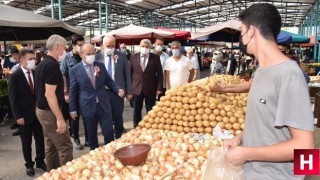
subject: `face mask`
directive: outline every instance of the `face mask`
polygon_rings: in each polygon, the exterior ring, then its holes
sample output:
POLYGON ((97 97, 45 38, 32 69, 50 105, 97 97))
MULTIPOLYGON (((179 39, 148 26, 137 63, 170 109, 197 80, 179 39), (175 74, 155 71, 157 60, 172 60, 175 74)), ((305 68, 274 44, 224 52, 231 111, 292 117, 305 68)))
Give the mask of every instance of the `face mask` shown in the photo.
POLYGON ((126 52, 126 48, 122 48, 124 49, 121 49, 121 52, 126 52))
MULTIPOLYGON (((249 56, 253 56, 253 55, 248 53, 247 51, 247 47, 250 42, 252 38, 249 40, 247 44, 243 44, 242 39, 243 35, 240 35, 239 40, 239 47, 240 51, 242 51, 245 55, 249 56)), ((246 34, 248 31, 245 33, 246 34)))
POLYGON ((112 55, 114 52, 114 48, 105 48, 105 53, 108 55, 112 55))
POLYGON ((180 54, 180 50, 176 49, 174 49, 172 50, 172 54, 174 57, 178 57, 180 54))
POLYGON ((163 50, 163 46, 157 45, 155 48, 155 49, 157 52, 161 52, 163 50))
POLYGON ((11 63, 16 63, 16 59, 15 61, 14 57, 10 57, 9 59, 11 63))
POLYGON ((27 65, 26 68, 29 70, 34 70, 35 68, 35 60, 31 60, 27 61, 27 65))
POLYGON ((64 58, 65 60, 66 54, 67 56, 66 50, 65 52, 64 50, 62 55, 59 55, 59 62, 61 62, 64 58))
POLYGON ((86 56, 86 63, 90 65, 92 65, 95 60, 95 55, 88 55, 90 56, 86 56))
POLYGON ((141 54, 146 55, 150 52, 150 49, 148 48, 141 47, 140 50, 141 54))
POLYGON ((79 54, 81 51, 81 47, 79 46, 77 46, 76 52, 79 54))

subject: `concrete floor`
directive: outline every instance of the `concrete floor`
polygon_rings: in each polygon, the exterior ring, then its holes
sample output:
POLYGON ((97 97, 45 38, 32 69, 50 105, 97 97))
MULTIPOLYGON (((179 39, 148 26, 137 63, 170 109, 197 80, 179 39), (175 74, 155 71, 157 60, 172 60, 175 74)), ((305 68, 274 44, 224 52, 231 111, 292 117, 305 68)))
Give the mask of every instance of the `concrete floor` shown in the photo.
MULTIPOLYGON (((44 173, 42 170, 35 168, 36 175, 32 178, 25 174, 25 169, 21 146, 20 137, 11 135, 14 130, 10 130, 9 125, 0 127, 0 180, 31 180, 36 178, 44 173)), ((133 109, 130 107, 128 102, 125 102, 124 123, 125 128, 128 130, 133 128, 133 121, 132 123, 133 115, 133 109)), ((74 158, 77 158, 89 152, 89 148, 84 146, 84 150, 73 150, 74 158)), ((317 148, 320 148, 320 129, 316 127, 315 135, 317 142, 317 148)), ((81 122, 80 125, 80 138, 83 145, 84 142, 84 132, 83 127, 81 122)), ((99 141, 102 146, 103 140, 102 133, 99 133, 99 141)), ((307 180, 313 180, 320 179, 319 177, 308 177, 307 180)), ((205 76, 208 72, 207 70, 201 73, 202 77, 206 77, 205 76)), ((33 152, 33 157, 35 157, 34 152, 33 152)), ((33 144, 33 149, 35 149, 33 144)), ((145 110, 143 113, 145 114, 145 110)))

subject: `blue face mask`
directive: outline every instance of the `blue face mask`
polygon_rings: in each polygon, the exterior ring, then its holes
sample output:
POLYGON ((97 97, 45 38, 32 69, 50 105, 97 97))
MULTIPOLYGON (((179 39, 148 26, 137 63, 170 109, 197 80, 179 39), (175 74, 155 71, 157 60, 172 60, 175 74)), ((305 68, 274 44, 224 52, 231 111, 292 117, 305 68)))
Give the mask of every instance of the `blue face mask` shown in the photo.
POLYGON ((178 49, 174 49, 172 50, 172 54, 174 57, 178 57, 180 54, 180 50, 178 49))

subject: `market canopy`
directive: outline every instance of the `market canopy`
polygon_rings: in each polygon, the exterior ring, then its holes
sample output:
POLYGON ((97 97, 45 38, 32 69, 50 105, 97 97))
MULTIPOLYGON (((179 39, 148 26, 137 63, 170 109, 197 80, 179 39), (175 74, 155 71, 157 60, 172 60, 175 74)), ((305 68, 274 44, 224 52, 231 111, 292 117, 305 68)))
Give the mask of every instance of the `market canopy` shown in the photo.
POLYGON ((298 34, 292 33, 287 31, 281 30, 281 32, 288 34, 292 36, 292 43, 309 43, 310 41, 310 37, 305 36, 298 34))
POLYGON ((189 38, 190 36, 191 38, 191 32, 189 31, 185 31, 173 29, 163 28, 164 27, 159 27, 156 29, 170 32, 173 32, 175 36, 174 38, 178 40, 184 39, 185 40, 189 38))
POLYGON ((240 30, 241 22, 237 20, 230 20, 225 22, 224 22, 213 25, 199 30, 191 34, 191 38, 194 39, 202 39, 204 38, 208 40, 215 41, 234 42, 238 42, 239 40, 240 30))
POLYGON ((277 38, 277 43, 291 43, 292 41, 292 36, 284 31, 280 31, 280 32, 277 38))
POLYGON ((32 13, 33 12, 23 10, 18 8, 14 8, 10 6, 0 4, 0 41, 17 41, 38 40, 42 40, 46 39, 52 35, 57 34, 66 37, 70 36, 74 34, 79 34, 84 35, 86 31, 69 25, 61 21, 57 20, 44 16, 32 13))
MULTIPOLYGON (((300 44, 301 47, 309 47, 314 46, 315 42, 315 35, 311 35, 310 37, 310 41, 311 42, 307 43, 300 44)), ((317 40, 319 41, 320 37, 318 33, 317 38, 318 36, 317 40)), ((319 44, 319 42, 316 43, 319 44)))
MULTIPOLYGON (((156 29, 138 26, 131 24, 130 25, 107 33, 106 34, 114 36, 116 40, 125 40, 129 41, 127 42, 140 40, 145 38, 149 39, 153 39, 157 37, 161 37, 167 39, 173 39, 175 35, 173 32, 170 32, 156 29)), ((103 35, 99 35, 91 39, 91 42, 96 43, 98 43, 100 39, 103 35)))

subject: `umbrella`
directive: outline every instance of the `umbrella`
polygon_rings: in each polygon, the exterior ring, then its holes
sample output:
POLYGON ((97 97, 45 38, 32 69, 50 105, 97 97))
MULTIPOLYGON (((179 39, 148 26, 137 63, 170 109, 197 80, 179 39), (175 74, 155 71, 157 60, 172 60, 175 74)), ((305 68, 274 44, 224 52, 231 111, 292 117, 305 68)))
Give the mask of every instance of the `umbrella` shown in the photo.
POLYGON ((288 34, 292 36, 292 43, 309 43, 310 41, 310 37, 305 36, 298 34, 293 33, 286 31, 281 30, 281 32, 287 33, 288 34))
POLYGON ((79 34, 84 35, 86 30, 79 29, 69 25, 61 21, 50 18, 45 16, 39 15, 29 11, 27 11, 9 6, 0 4, 0 41, 4 41, 4 45, 6 41, 18 41, 41 40, 48 39, 51 35, 56 34, 60 35, 64 37, 70 36, 74 34, 79 34))
MULTIPOLYGON (((162 37, 166 39, 170 39, 174 38, 174 33, 161 30, 154 29, 145 27, 138 26, 131 24, 130 25, 113 31, 106 33, 113 36, 114 36, 116 40, 123 40, 120 42, 127 42, 134 41, 135 39, 135 43, 137 41, 145 38, 149 39, 153 39, 157 37, 162 37)), ((99 35, 91 39, 91 42, 95 43, 99 42, 100 38, 104 35, 99 35)))
POLYGON ((231 42, 235 42, 239 41, 240 30, 241 22, 237 20, 230 20, 225 22, 224 22, 213 25, 199 30, 191 34, 191 38, 194 39, 202 39, 204 38, 208 40, 219 41, 231 42))
POLYGON ((284 31, 280 31, 280 32, 277 38, 277 43, 291 43, 292 41, 292 36, 284 31))
MULTIPOLYGON (((311 35, 310 37, 310 41, 311 42, 307 43, 300 44, 301 47, 311 47, 315 45, 315 40, 315 35, 311 35)), ((319 34, 317 34, 318 38, 319 40, 319 34)), ((318 45, 319 43, 320 42, 316 42, 318 45)))

